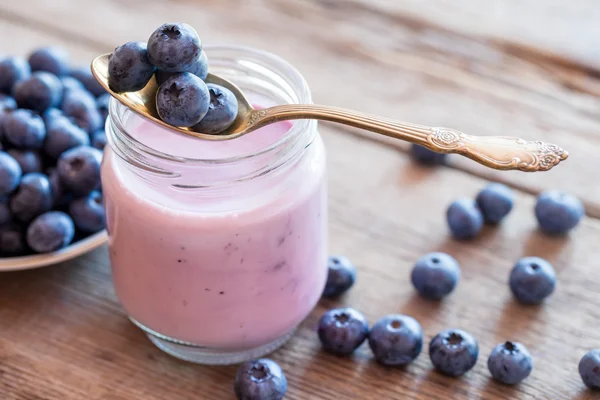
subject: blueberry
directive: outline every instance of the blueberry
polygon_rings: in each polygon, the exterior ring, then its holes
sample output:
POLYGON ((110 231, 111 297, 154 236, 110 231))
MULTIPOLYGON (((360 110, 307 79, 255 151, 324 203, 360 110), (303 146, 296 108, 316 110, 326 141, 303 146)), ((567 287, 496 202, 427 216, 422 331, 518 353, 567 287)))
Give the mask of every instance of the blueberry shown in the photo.
POLYGON ((92 147, 96 148, 100 150, 103 150, 107 143, 107 139, 105 131, 101 129, 97 131, 92 134, 91 143, 92 147))
POLYGON ((446 375, 454 377, 461 376, 471 369, 476 364, 479 351, 478 344, 474 337, 465 331, 457 329, 451 329, 440 332, 432 339, 429 346, 429 351, 431 362, 438 371, 446 375))
POLYGON ((156 68, 150 62, 148 58, 147 44, 143 42, 129 42, 116 48, 109 57, 109 66, 108 68, 109 76, 108 80, 111 90, 118 93, 138 91, 145 87, 154 74, 156 68))
POLYGON ((368 324, 363 314, 356 310, 351 308, 340 308, 327 311, 319 320, 318 335, 324 349, 332 353, 340 355, 349 355, 361 345, 367 337, 369 332, 368 324))
MULTIPOLYGON (((185 70, 180 72, 188 72, 193 74, 197 76, 202 80, 206 80, 208 73, 208 59, 206 54, 203 50, 199 58, 192 66, 189 70, 185 70)), ((155 74, 156 81, 159 86, 175 73, 173 72, 168 72, 157 70, 155 74)))
POLYGON ((440 165, 445 164, 447 158, 447 154, 439 153, 432 151, 425 147, 419 145, 413 144, 411 148, 411 154, 414 160, 421 164, 430 166, 435 165, 440 165))
POLYGON ((43 119, 38 115, 29 110, 23 109, 19 109, 5 116, 3 126, 3 130, 4 136, 8 142, 19 148, 30 149, 40 149, 46 136, 46 131, 43 119))
POLYGON ((66 93, 61 108, 64 114, 69 117, 81 128, 89 134, 101 128, 103 123, 100 113, 97 108, 95 99, 88 91, 72 91, 66 93))
POLYGON ((238 113, 238 102, 236 97, 229 89, 209 83, 207 86, 210 96, 210 101, 207 114, 194 128, 195 131, 210 134, 216 134, 221 133, 230 127, 236 118, 238 113))
POLYGON ((0 196, 4 196, 10 193, 16 189, 19 184, 22 175, 22 171, 20 166, 16 160, 6 152, 0 151, 0 196))
POLYGON ((585 211, 583 204, 579 199, 572 195, 553 190, 544 192, 538 196, 535 208, 535 214, 542 231, 552 235, 560 235, 565 234, 577 226, 584 215, 585 211))
POLYGON ((18 107, 17 106, 16 100, 12 97, 6 94, 0 93, 0 111, 7 111, 14 110, 18 107))
POLYGON ((151 63, 160 70, 167 72, 181 72, 188 71, 199 58, 202 50, 201 42, 196 31, 190 26, 184 23, 168 23, 161 26, 153 32, 148 41, 148 57, 151 63))
POLYGON ((413 317, 396 314, 385 316, 373 325, 369 334, 369 345, 377 361, 383 365, 394 366, 398 366, 407 365, 417 358, 422 349, 423 343, 423 334, 421 326, 413 317))
POLYGON ((284 398, 287 390, 287 380, 282 370, 278 364, 272 360, 268 359, 260 359, 247 362, 240 365, 236 373, 234 385, 234 390, 236 395, 239 400, 280 400, 284 398))
POLYGON ((600 389, 600 349, 594 349, 585 354, 581 360, 578 367, 579 373, 584 384, 588 387, 592 389, 600 389))
POLYGON ((11 256, 20 255, 26 253, 27 247, 24 238, 23 232, 20 226, 16 224, 9 224, 0 227, 0 254, 11 256))
POLYGON ((26 60, 20 57, 13 57, 11 58, 7 58, 0 61, 0 91, 7 93, 12 93, 13 86, 18 82, 29 78, 31 74, 30 67, 26 60))
POLYGON ((102 118, 102 121, 106 121, 109 111, 109 103, 111 98, 110 94, 107 93, 98 97, 96 101, 97 107, 98 110, 102 118))
POLYGON ((35 151, 27 150, 11 149, 6 152, 9 154, 18 162, 21 168, 23 174, 27 174, 33 172, 42 172, 43 166, 42 159, 39 153, 35 151))
POLYGON ((416 262, 411 274, 411 280, 414 286, 421 296, 434 300, 439 300, 451 293, 456 286, 460 278, 461 272, 458 262, 451 256, 447 254, 439 252, 434 252, 425 255, 416 262))
POLYGON ((43 112, 50 107, 55 107, 59 106, 62 98, 62 84, 56 76, 48 72, 39 71, 33 73, 28 79, 20 81, 14 85, 13 90, 14 97, 19 107, 26 108, 39 112, 43 112))
POLYGON ((556 285, 556 274, 551 264, 542 258, 536 257, 527 257, 519 260, 513 268, 510 274, 509 281, 509 285, 512 292, 518 301, 525 304, 539 304, 547 297, 553 293, 556 285))
POLYGON ((99 231, 105 227, 105 215, 102 194, 97 191, 92 191, 88 196, 76 199, 72 201, 69 207, 69 213, 73 220, 76 227, 80 230, 87 233, 94 233, 99 231))
POLYGON ((93 96, 97 97, 106 93, 106 91, 95 78, 91 72, 90 68, 86 66, 87 67, 82 67, 71 70, 71 76, 81 82, 88 92, 90 92, 93 96))
POLYGON ((66 151, 62 154, 58 161, 57 167, 61 182, 76 196, 85 196, 100 185, 100 167, 102 159, 102 152, 97 149, 87 146, 79 146, 66 151))
POLYGON ((2 196, 4 197, 0 197, 0 226, 2 226, 8 223, 12 220, 12 218, 9 207, 9 201, 8 203, 9 198, 6 196, 2 196))
POLYGON ((48 125, 47 137, 44 143, 44 150, 47 155, 55 159, 59 158, 62 153, 74 147, 91 144, 88 134, 82 129, 69 120, 68 118, 63 116, 64 117, 58 117, 50 122, 48 125))
POLYGON ((52 205, 52 195, 49 181, 45 174, 37 173, 24 174, 16 191, 12 196, 10 200, 10 209, 14 218, 22 222, 28 222, 43 213, 51 209, 52 205))
POLYGON ((497 224, 512 210, 513 204, 513 194, 511 189, 505 185, 497 183, 491 183, 481 190, 477 196, 476 201, 483 215, 485 222, 491 224, 497 224))
POLYGON ((447 221, 452 234, 457 239, 462 240, 474 238, 480 231, 483 225, 483 216, 475 201, 468 199, 460 199, 453 202, 449 207, 447 211, 447 221))
POLYGON ((69 91, 80 91, 80 90, 84 91, 86 90, 82 83, 78 80, 70 76, 64 76, 60 78, 60 79, 63 89, 63 93, 65 93, 69 91))
POLYGON ((52 107, 48 109, 41 114, 41 116, 47 128, 54 120, 64 117, 66 117, 64 114, 60 109, 52 107))
POLYGON ((53 207, 60 207, 64 206, 68 204, 70 200, 70 196, 67 190, 61 180, 57 169, 53 169, 47 172, 50 185, 53 203, 53 207))
POLYGON ((29 58, 29 64, 32 71, 46 71, 58 76, 67 75, 69 72, 69 54, 63 47, 43 47, 33 52, 29 58))
POLYGON ((507 341, 507 342, 497 345, 492 351, 488 359, 488 368, 493 378, 504 384, 511 385, 517 384, 529 376, 533 367, 533 361, 531 356, 526 347, 519 343, 507 341))
POLYGON ((326 285, 322 296, 330 298, 339 296, 348 290, 355 283, 356 277, 356 268, 347 257, 339 256, 331 256, 328 260, 328 275, 326 285))
POLYGON ((208 112, 210 101, 210 95, 206 84, 199 78, 189 73, 178 73, 166 80, 159 88, 156 95, 157 110, 160 117, 163 121, 171 125, 176 126, 190 127, 200 122, 208 112))
POLYGON ((70 217, 65 213, 58 211, 50 211, 39 216, 28 226, 26 238, 28 246, 38 253, 45 253, 58 250, 70 244, 74 236, 74 224, 70 217))

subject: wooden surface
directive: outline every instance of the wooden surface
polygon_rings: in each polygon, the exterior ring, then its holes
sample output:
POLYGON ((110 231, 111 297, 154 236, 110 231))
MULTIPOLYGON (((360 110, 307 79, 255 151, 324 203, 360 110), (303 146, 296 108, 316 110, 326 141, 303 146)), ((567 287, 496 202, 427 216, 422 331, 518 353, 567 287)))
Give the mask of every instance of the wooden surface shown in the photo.
MULTIPOLYGON (((598 331, 600 275, 596 257, 600 252, 600 186, 598 182, 600 135, 600 53, 598 49, 600 6, 593 0, 489 0, 378 1, 362 0, 102 0, 24 0, 0 2, 0 53, 25 54, 41 44, 64 44, 81 64, 125 41, 145 38, 161 22, 183 20, 196 26, 206 43, 240 43, 270 50, 293 62, 306 77, 318 102, 353 108, 419 123, 448 126, 476 134, 515 135, 559 143, 569 150, 572 158, 555 170, 544 174, 497 173, 455 156, 448 167, 432 170, 416 166, 407 157, 405 144, 337 126, 321 126, 330 161, 330 252, 346 254, 359 265, 358 283, 343 300, 322 302, 305 323, 294 340, 271 356, 281 364, 289 380, 289 399, 593 399, 580 382, 576 364, 587 350, 600 346, 598 331), (371 322, 390 312, 410 314, 422 323, 427 340, 447 326, 469 330, 479 340, 481 353, 477 366, 461 379, 450 379, 433 372, 426 351, 407 369, 386 369, 374 363, 365 345, 349 360, 322 354, 313 328, 324 309, 349 304, 363 311, 371 322), (473 196, 490 178, 508 183, 519 192, 515 210, 500 228, 487 230, 474 242, 459 243, 449 239, 444 219, 445 207, 456 197, 473 196), (424 301, 415 295, 407 276, 417 257, 434 250, 447 251, 460 261, 464 276, 456 292, 441 304, 424 301), (553 187, 579 195, 587 206, 587 216, 572 236, 549 240, 537 231, 532 209, 536 192, 553 187), (541 307, 521 307, 512 300, 506 284, 510 268, 520 256, 542 255, 555 265, 559 279, 556 293, 541 307), (485 362, 493 345, 508 339, 523 342, 534 355, 534 370, 530 378, 514 389, 491 382, 485 362)), ((178 361, 156 350, 124 316, 112 289, 106 247, 71 262, 42 270, 0 274, 0 399, 29 400, 231 399, 234 367, 201 367, 178 361)))

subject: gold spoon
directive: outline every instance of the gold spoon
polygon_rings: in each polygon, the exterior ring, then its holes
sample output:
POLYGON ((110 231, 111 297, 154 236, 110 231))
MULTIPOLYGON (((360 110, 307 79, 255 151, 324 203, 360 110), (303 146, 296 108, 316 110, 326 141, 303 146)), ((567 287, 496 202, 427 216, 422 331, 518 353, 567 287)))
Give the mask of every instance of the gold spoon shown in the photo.
POLYGON ((239 106, 237 118, 228 130, 218 135, 203 134, 184 127, 175 127, 167 124, 161 120, 156 111, 155 96, 157 89, 155 79, 151 79, 146 87, 137 92, 115 93, 108 87, 108 67, 109 53, 93 59, 91 66, 92 73, 101 85, 120 102, 140 115, 177 132, 206 140, 220 141, 233 139, 247 134, 262 127, 282 120, 313 119, 335 122, 363 129, 423 146, 440 153, 455 153, 465 156, 490 168, 501 170, 519 170, 528 172, 547 171, 568 157, 568 153, 559 146, 538 141, 527 141, 516 137, 496 136, 476 136, 468 135, 453 129, 440 127, 430 127, 386 119, 339 108, 308 104, 286 104, 258 110, 254 109, 239 88, 231 82, 213 74, 208 75, 206 82, 223 86, 231 90, 237 98, 239 106))

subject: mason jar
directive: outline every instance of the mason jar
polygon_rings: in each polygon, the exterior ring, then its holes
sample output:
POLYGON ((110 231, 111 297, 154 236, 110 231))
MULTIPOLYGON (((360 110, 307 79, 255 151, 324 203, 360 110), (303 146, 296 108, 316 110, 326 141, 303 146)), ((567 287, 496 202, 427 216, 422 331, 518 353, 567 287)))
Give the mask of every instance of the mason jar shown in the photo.
MULTIPOLYGON (((203 364, 230 364, 256 358, 273 351, 293 335, 296 328, 311 311, 321 296, 327 276, 327 201, 325 149, 315 121, 304 120, 279 122, 242 137, 227 141, 207 141, 179 134, 153 123, 112 99, 107 124, 108 143, 102 166, 102 185, 106 211, 111 267, 117 296, 133 323, 143 330, 157 347, 178 358, 203 364)), ((211 72, 230 80, 242 89, 256 108, 288 103, 311 103, 311 94, 306 82, 296 69, 276 56, 248 48, 224 46, 206 47, 211 72)))

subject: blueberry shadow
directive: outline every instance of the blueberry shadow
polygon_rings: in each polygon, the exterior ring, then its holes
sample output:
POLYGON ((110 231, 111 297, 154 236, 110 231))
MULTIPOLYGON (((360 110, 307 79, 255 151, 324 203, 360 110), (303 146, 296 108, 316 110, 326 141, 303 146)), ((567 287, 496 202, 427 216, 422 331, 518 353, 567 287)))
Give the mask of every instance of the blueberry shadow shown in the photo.
POLYGON ((502 338, 502 340, 516 340, 530 329, 532 325, 539 322, 538 314, 545 312, 543 303, 538 305, 521 304, 513 298, 512 298, 505 302, 505 303, 500 316, 497 322, 497 327, 494 331, 498 338, 502 338))
POLYGON ((488 395, 494 395, 499 396, 506 399, 513 399, 518 398, 519 393, 523 392, 519 389, 519 385, 507 385, 497 382, 493 378, 489 378, 484 387, 483 385, 482 391, 488 395))
POLYGON ((600 398, 600 391, 596 390, 592 390, 587 388, 582 384, 582 388, 580 390, 572 399, 573 400, 591 400, 600 398))
POLYGON ((525 243, 523 250, 524 252, 523 256, 536 256, 541 257, 551 262, 560 254, 564 247, 569 241, 569 236, 552 236, 544 233, 538 229, 533 229, 525 243))
POLYGON ((408 315, 418 319, 418 320, 431 319, 435 320, 439 313, 443 311, 443 300, 438 300, 440 301, 426 299, 420 295, 415 291, 411 297, 403 304, 399 308, 400 314, 408 315))

